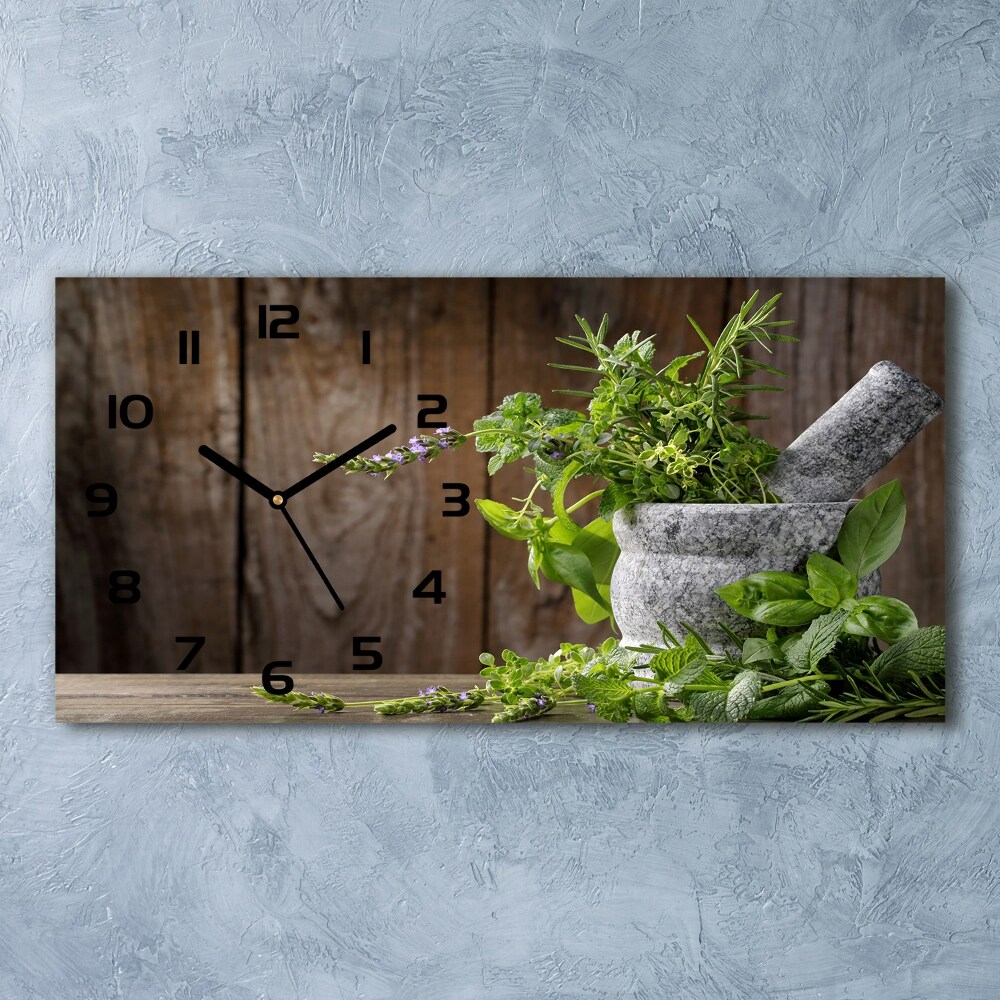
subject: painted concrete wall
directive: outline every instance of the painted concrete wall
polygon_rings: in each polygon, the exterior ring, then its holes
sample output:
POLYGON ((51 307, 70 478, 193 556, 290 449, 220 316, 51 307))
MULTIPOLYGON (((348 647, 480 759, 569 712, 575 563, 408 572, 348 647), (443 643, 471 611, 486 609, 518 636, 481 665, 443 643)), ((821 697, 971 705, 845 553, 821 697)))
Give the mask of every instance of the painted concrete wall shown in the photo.
POLYGON ((0 990, 2 998, 562 997, 989 998, 999 990, 997 594, 1000 281, 998 19, 992 3, 937 0, 889 4, 503 2, 441 0, 58 3, 8 0, 0 10, 0 990), (588 732, 540 727, 470 732, 448 729, 65 728, 53 725, 53 277, 86 274, 943 274, 949 278, 953 716, 946 726, 904 728, 695 728, 588 732))

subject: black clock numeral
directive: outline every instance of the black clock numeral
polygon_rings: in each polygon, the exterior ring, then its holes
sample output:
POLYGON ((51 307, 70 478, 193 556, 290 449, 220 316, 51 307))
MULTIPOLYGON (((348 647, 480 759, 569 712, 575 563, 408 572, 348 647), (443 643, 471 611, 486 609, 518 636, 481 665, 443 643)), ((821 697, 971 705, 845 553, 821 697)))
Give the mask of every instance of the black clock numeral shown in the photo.
POLYGON ((371 335, 370 330, 362 330, 362 365, 371 365, 371 335))
POLYGON ((261 683, 267 693, 279 695, 290 693, 294 688, 294 681, 290 675, 273 673, 276 668, 288 668, 292 667, 292 661, 271 661, 265 665, 262 672, 261 683))
POLYGON ((299 309, 294 305, 269 305, 261 304, 258 308, 258 339, 298 339, 300 335, 298 330, 284 328, 294 326, 299 320, 299 309), (268 316, 275 317, 276 313, 284 314, 284 318, 278 317, 268 320, 268 316))
POLYGON ((132 394, 124 397, 119 404, 117 395, 108 395, 108 428, 116 428, 119 420, 123 426, 132 429, 141 429, 149 426, 153 418, 153 403, 147 396, 139 394, 132 394), (140 404, 142 408, 142 416, 138 419, 132 419, 129 414, 132 404, 140 404))
POLYGON ((442 570, 433 570, 424 578, 412 592, 413 598, 424 598, 433 599, 434 603, 438 604, 442 603, 447 594, 442 588, 442 570))
POLYGON ((134 604, 140 600, 140 574, 133 570, 115 570, 109 576, 109 598, 112 603, 119 604, 134 604))
POLYGON ((117 508, 118 499, 116 490, 110 483, 94 483, 87 486, 85 493, 88 503, 104 505, 104 510, 90 510, 86 513, 88 517, 105 517, 114 514, 117 508))
POLYGON ((176 669, 179 670, 186 670, 205 644, 206 640, 205 636, 178 636, 174 638, 176 643, 193 643, 192 647, 184 657, 176 669))
POLYGON ((365 649, 363 644, 378 644, 382 641, 380 636, 354 636, 353 641, 353 656, 371 658, 369 663, 355 663, 352 669, 369 671, 379 669, 383 663, 383 657, 381 651, 376 649, 365 649))
POLYGON ((447 400, 444 395, 436 394, 418 394, 418 402, 434 402, 436 406, 419 409, 417 423, 418 429, 435 429, 447 427, 447 421, 432 421, 427 419, 428 416, 439 415, 445 413, 447 406, 447 400))
POLYGON ((466 483, 442 483, 443 490, 453 490, 458 491, 458 496, 445 496, 445 504, 457 505, 458 510, 442 510, 442 517, 463 517, 469 514, 471 508, 469 502, 470 488, 466 483))
POLYGON ((190 364, 195 365, 200 364, 200 330, 191 330, 189 335, 189 331, 185 330, 179 332, 179 364, 184 365, 189 364, 189 346, 190 348, 190 364))

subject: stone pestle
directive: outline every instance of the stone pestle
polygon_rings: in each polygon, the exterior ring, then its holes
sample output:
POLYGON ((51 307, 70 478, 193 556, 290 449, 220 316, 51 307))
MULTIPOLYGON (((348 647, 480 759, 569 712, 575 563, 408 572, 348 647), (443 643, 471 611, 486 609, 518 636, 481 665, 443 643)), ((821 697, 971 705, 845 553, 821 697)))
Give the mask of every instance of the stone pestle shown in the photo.
POLYGON ((917 378, 891 361, 881 361, 783 451, 766 477, 769 487, 786 503, 819 503, 850 500, 901 451, 941 410, 944 404, 940 396, 917 378))

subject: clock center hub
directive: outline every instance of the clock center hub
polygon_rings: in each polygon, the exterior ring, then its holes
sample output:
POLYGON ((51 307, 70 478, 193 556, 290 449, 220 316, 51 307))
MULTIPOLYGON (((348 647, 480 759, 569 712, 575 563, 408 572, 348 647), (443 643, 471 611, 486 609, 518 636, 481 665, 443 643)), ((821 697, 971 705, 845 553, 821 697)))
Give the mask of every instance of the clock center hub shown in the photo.
POLYGON ((273 507, 278 508, 285 504, 285 499, 282 494, 276 492, 271 498, 270 502, 273 507))

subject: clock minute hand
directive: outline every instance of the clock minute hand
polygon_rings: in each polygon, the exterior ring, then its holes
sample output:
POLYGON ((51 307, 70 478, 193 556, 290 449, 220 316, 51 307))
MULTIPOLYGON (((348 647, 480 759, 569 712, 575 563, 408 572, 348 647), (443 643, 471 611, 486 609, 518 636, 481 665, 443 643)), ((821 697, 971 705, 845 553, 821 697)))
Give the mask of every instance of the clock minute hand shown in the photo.
POLYGON ((274 491, 257 479, 206 445, 201 445, 198 450, 202 456, 249 488, 269 500, 274 496, 274 491))
POLYGON ((286 500, 310 486, 354 458, 373 447, 381 441, 396 432, 397 428, 395 424, 389 424, 352 448, 340 455, 335 459, 283 491, 282 495, 286 500))
POLYGON ((343 612, 344 604, 334 588, 293 520, 286 507, 280 506, 280 510, 320 577, 339 608, 343 612))

